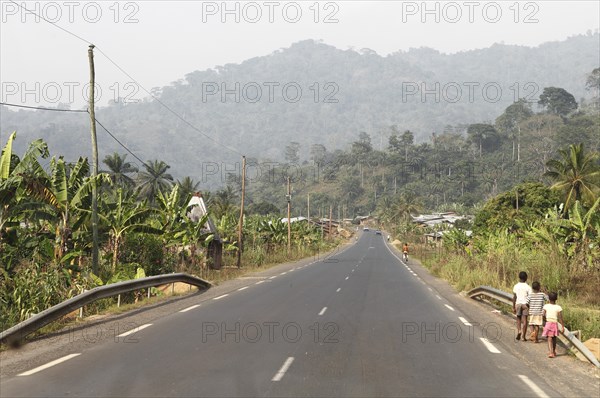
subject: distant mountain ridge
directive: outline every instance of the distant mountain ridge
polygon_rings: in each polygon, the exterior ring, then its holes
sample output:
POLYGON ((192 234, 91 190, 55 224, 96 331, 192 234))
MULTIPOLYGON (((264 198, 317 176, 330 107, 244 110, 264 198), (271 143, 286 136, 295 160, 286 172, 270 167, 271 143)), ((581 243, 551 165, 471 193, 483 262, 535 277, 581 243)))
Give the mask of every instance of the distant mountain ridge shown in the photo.
MULTIPOLYGON (((187 74, 184 79, 156 91, 161 101, 210 137, 250 157, 283 161, 285 146, 292 141, 300 142, 300 159, 308 160, 310 144, 321 143, 329 150, 345 147, 357 138, 360 130, 371 134, 374 146, 387 145, 388 127, 396 124, 401 131, 410 129, 419 141, 453 126, 493 120, 511 103, 522 96, 536 102, 544 87, 554 86, 564 88, 578 99, 589 95, 585 90, 586 75, 600 65, 600 34, 573 36, 563 41, 546 43, 534 48, 499 44, 483 49, 447 54, 427 48, 398 52, 383 57, 370 50, 343 50, 312 40, 302 41, 266 56, 251 58, 239 64, 230 64, 187 74)), ((97 118, 136 154, 144 160, 161 159, 172 166, 170 171, 177 177, 188 175, 200 180, 210 165, 239 161, 239 155, 205 138, 155 101, 149 101, 133 104, 116 103, 97 109, 97 118)), ((89 120, 86 114, 19 111, 3 107, 0 116, 2 141, 12 130, 17 130, 16 153, 22 153, 30 140, 41 138, 48 142, 53 153, 63 153, 68 160, 81 155, 90 157, 89 120)), ((124 150, 98 127, 100 157, 124 150)))

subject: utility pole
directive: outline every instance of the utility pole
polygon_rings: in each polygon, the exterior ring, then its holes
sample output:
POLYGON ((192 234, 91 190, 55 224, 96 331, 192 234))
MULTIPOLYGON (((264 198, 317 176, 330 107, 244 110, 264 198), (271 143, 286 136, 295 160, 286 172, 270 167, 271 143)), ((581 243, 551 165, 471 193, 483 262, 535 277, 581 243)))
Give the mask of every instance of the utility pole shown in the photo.
POLYGON ((287 180, 287 193, 286 197, 287 201, 287 210, 288 232, 288 239, 287 246, 288 255, 292 254, 291 253, 291 195, 290 178, 288 175, 287 180))
POLYGON ((310 193, 308 193, 307 196, 307 218, 310 224, 310 193))
POLYGON ((245 156, 242 156, 242 170, 241 193, 241 198, 240 215, 238 231, 238 240, 237 263, 237 267, 241 269, 241 256, 243 248, 243 227, 244 211, 245 191, 246 169, 246 160, 245 156))
POLYGON ((332 207, 330 204, 329 219, 329 237, 333 236, 332 235, 332 207))
POLYGON ((98 233, 98 206, 97 187, 96 183, 98 171, 98 154, 96 130, 95 107, 94 103, 95 89, 95 78, 94 57, 93 50, 95 46, 91 44, 88 49, 88 53, 90 76, 89 101, 89 107, 88 111, 90 115, 92 148, 92 233, 93 240, 92 253, 92 272, 96 275, 98 275, 99 240, 98 233))

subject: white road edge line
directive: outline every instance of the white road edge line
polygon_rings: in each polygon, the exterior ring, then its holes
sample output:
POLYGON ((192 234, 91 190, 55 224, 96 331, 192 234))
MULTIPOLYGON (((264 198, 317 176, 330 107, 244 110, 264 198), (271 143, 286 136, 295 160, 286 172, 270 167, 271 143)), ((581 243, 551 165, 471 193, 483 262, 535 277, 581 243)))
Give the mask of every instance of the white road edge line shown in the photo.
POLYGON ((350 277, 346 277, 345 280, 348 280, 349 278, 350 277))
POLYGON ((428 290, 433 291, 430 286, 429 288, 428 286, 428 290))
POLYGON ((445 306, 446 307, 452 311, 455 311, 454 308, 447 304, 444 304, 445 306))
POLYGON ((485 338, 483 337, 480 338, 480 339, 487 349, 492 353, 501 353, 496 347, 485 338))
POLYGON ((81 355, 81 353, 73 353, 75 354, 70 354, 50 362, 44 365, 42 365, 33 369, 22 373, 17 375, 18 376, 28 376, 36 373, 56 365, 66 361, 75 357, 81 355))
POLYGON ((464 325, 468 326, 472 326, 473 325, 469 322, 463 317, 458 317, 459 319, 464 325))
POLYGON ((337 292, 340 292, 341 288, 339 288, 335 291, 337 292))
POLYGON ((255 283, 256 285, 261 284, 265 282, 264 280, 261 280, 255 283))
POLYGON ((248 286, 243 287, 236 290, 238 291, 242 291, 248 288, 248 286))
POLYGON ((293 362, 294 361, 294 357, 288 357, 282 366, 272 379, 272 381, 280 381, 283 377, 293 362))
POLYGON ((285 272, 280 273, 280 275, 284 275, 287 274, 287 271, 285 272))
POLYGON ((184 313, 194 309, 200 307, 200 304, 195 304, 197 305, 193 305, 189 307, 179 311, 180 313, 184 313))
POLYGON ((438 295, 435 296, 440 300, 442 300, 440 296, 438 295))
POLYGON ((326 312, 327 308, 328 307, 323 307, 323 308, 318 314, 318 316, 321 316, 326 312))
POLYGON ((213 300, 218 300, 228 296, 230 294, 223 294, 223 295, 213 298, 213 300))
POLYGON ((271 280, 276 278, 278 276, 271 276, 269 279, 271 280))
POLYGON ((519 378, 526 384, 530 387, 530 388, 538 397, 543 398, 549 398, 549 397, 545 392, 526 376, 524 375, 518 375, 519 378))
POLYGON ((152 325, 150 322, 149 324, 145 324, 128 331, 121 334, 117 336, 118 338, 125 337, 138 332, 152 325))

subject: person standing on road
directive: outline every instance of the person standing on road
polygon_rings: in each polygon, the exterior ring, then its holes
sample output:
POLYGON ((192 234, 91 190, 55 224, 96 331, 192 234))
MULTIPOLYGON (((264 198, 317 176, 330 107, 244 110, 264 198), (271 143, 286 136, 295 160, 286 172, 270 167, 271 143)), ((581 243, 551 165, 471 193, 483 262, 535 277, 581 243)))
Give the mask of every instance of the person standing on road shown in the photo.
POLYGON ((539 330, 543 323, 543 307, 548 298, 546 294, 540 291, 540 284, 538 281, 534 281, 531 286, 532 286, 532 292, 529 296, 529 323, 532 332, 530 338, 534 343, 538 343, 539 330))
POLYGON ((527 331, 527 320, 529 309, 528 302, 529 304, 529 297, 531 293, 531 287, 526 283, 528 276, 526 272, 522 271, 519 274, 519 283, 516 284, 513 289, 513 312, 517 318, 517 332, 516 341, 520 340, 527 341, 526 335, 527 331))
POLYGON ((559 321, 563 332, 564 330, 564 323, 562 315, 562 307, 556 304, 558 295, 555 291, 548 294, 550 303, 543 306, 543 313, 546 320, 542 336, 547 337, 548 339, 548 345, 549 351, 548 358, 556 358, 556 339, 560 332, 558 325, 559 321))

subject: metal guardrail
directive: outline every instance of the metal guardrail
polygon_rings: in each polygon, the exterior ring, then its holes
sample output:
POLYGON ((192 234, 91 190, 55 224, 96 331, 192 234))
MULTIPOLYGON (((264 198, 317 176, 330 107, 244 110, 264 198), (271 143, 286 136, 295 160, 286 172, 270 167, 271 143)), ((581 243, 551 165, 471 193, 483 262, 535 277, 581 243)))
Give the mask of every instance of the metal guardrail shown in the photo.
MULTIPOLYGON (((466 294, 471 298, 475 298, 481 296, 487 296, 506 304, 512 306, 512 294, 487 286, 480 286, 473 289, 466 294)), ((600 363, 593 353, 576 337, 565 327, 561 334, 576 348, 594 365, 600 369, 600 363)))
POLYGON ((12 343, 21 341, 29 334, 58 319, 65 315, 99 299, 105 298, 140 289, 148 288, 177 282, 181 282, 206 289, 212 287, 211 283, 202 279, 183 273, 173 273, 175 274, 160 275, 115 283, 94 288, 51 307, 16 325, 0 333, 0 343, 12 343))

